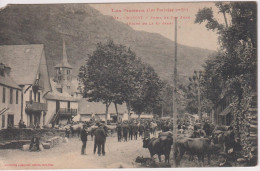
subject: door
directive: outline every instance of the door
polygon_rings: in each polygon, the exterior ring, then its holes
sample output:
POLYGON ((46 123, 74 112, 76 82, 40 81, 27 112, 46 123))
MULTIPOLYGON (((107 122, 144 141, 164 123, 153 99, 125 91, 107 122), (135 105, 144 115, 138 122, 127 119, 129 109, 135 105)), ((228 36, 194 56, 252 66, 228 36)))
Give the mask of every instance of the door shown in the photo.
POLYGON ((69 100, 67 106, 68 112, 70 112, 70 102, 69 100))
POLYGON ((60 108, 60 102, 58 101, 56 101, 56 112, 57 114, 60 108))
POLYGON ((8 115, 7 124, 8 122, 8 127, 14 127, 14 115, 8 115))

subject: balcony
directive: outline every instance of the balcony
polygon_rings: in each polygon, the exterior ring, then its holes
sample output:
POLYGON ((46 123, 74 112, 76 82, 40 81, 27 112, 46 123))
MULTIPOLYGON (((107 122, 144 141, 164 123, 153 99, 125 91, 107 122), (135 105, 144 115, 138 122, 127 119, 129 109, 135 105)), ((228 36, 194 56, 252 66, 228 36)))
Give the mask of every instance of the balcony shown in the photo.
POLYGON ((32 112, 43 111, 47 111, 47 104, 45 103, 34 102, 30 101, 26 101, 26 106, 25 108, 26 112, 32 112))
POLYGON ((66 116, 64 115, 71 116, 76 116, 77 114, 77 109, 62 108, 60 108, 57 113, 59 114, 57 115, 66 116))

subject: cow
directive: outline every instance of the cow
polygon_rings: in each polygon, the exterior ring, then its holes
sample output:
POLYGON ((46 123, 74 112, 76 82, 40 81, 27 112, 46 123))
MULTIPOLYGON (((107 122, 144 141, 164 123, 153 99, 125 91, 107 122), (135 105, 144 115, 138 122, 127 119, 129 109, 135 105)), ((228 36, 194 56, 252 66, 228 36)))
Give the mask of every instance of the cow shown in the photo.
POLYGON ((170 132, 161 132, 158 137, 160 141, 161 149, 162 147, 162 152, 165 156, 165 162, 168 162, 169 163, 171 148, 171 147, 173 143, 173 134, 170 132))
POLYGON ((180 164, 180 162, 185 152, 189 152, 192 155, 197 155, 199 161, 199 165, 201 165, 200 163, 202 162, 202 166, 203 164, 204 166, 204 156, 207 155, 208 159, 208 164, 210 164, 210 156, 213 151, 215 151, 214 146, 214 144, 210 142, 211 141, 207 138, 178 138, 176 142, 174 148, 174 156, 177 168, 180 164))
POLYGON ((159 135, 159 137, 157 138, 144 138, 143 141, 143 146, 144 148, 148 148, 149 152, 150 152, 151 158, 156 154, 158 155, 158 158, 161 163, 161 155, 164 155, 165 157, 165 162, 169 162, 171 147, 173 140, 172 136, 169 136, 169 134, 166 135, 162 134, 164 135, 159 135))
POLYGON ((161 162, 161 156, 163 153, 162 148, 161 150, 161 146, 160 139, 158 138, 144 138, 143 141, 143 148, 148 148, 148 149, 150 153, 151 158, 153 158, 153 157, 156 153, 158 156, 159 162, 161 162))

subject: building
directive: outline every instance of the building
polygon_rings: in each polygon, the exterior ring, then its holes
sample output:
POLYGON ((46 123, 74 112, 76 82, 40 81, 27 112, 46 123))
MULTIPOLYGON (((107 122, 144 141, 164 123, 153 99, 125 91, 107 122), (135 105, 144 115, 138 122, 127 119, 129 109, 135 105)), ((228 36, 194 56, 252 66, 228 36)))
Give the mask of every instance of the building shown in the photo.
POLYGON ((72 68, 70 64, 68 63, 68 59, 66 51, 66 47, 63 39, 63 55, 62 62, 54 67, 55 71, 55 75, 53 79, 52 77, 50 80, 52 91, 47 93, 44 97, 47 101, 47 124, 51 124, 54 125, 70 123, 75 116, 77 116, 78 110, 78 101, 80 98, 80 96, 75 96, 76 93, 77 95, 77 86, 78 86, 77 82, 73 81, 72 76, 72 68))
POLYGON ((22 96, 22 90, 18 85, 10 76, 10 74, 11 68, 3 63, 0 63, 0 129, 3 129, 9 127, 17 127, 19 122, 21 118, 22 96))
POLYGON ((44 45, 40 44, 33 44, 29 45, 10 45, 0 46, 0 61, 6 64, 11 68, 10 76, 21 88, 22 92, 21 99, 22 97, 21 110, 21 115, 20 119, 25 122, 26 125, 30 127, 40 127, 44 125, 46 120, 47 103, 44 97, 45 94, 51 91, 51 89, 44 50, 44 45))
POLYGON ((46 124, 52 124, 56 125, 61 124, 65 124, 72 121, 73 118, 77 115, 78 111, 78 99, 71 96, 68 92, 64 91, 60 92, 59 89, 60 85, 55 82, 52 80, 51 79, 51 83, 53 90, 45 95, 45 96, 47 103, 47 113, 46 124))
MULTIPOLYGON (((106 108, 105 104, 104 104, 100 102, 88 102, 87 99, 81 99, 79 103, 79 112, 80 116, 79 120, 82 121, 90 121, 90 119, 105 121, 105 114, 106 108)), ((108 112, 107 120, 109 120, 112 122, 117 122, 117 116, 116 112, 115 107, 112 103, 109 107, 108 112)), ((124 120, 128 120, 128 117, 126 105, 117 105, 118 107, 119 119, 120 121, 124 120)))
POLYGON ((233 119, 233 114, 231 109, 232 109, 230 105, 232 101, 230 96, 224 96, 214 107, 210 115, 210 120, 217 125, 222 125, 229 126, 231 123, 233 119))

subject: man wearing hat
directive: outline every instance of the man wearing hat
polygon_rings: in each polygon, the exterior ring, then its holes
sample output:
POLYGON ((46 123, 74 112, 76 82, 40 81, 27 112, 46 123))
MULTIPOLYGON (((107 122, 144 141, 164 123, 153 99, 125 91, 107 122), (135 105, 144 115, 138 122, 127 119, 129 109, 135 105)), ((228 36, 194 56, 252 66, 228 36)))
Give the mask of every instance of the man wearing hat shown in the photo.
POLYGON ((95 137, 94 142, 94 155, 96 151, 96 147, 98 147, 98 154, 100 157, 101 153, 101 149, 102 151, 102 155, 105 155, 105 149, 106 135, 107 135, 102 124, 98 123, 97 124, 98 128, 96 129, 94 133, 95 137))
POLYGON ((82 146, 81 151, 81 155, 86 155, 85 149, 86 150, 87 136, 86 125, 84 125, 82 131, 81 129, 80 137, 81 135, 82 146))

